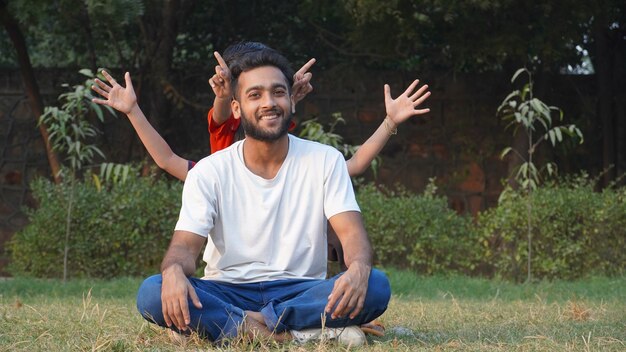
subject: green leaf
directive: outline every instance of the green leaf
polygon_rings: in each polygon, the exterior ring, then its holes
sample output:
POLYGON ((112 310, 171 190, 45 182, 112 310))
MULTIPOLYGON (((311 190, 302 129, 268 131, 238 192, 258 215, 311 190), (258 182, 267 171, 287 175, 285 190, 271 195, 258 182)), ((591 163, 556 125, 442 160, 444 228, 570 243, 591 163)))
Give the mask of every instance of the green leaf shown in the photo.
POLYGON ((561 142, 563 138, 561 130, 561 128, 559 127, 555 129, 556 136, 558 141, 561 142))
POLYGON ((78 71, 78 72, 83 75, 92 78, 90 77, 94 77, 94 75, 92 71, 91 70, 87 68, 84 68, 78 71))
POLYGON ((512 147, 508 147, 504 149, 503 150, 500 155, 500 159, 504 159, 506 155, 508 155, 513 149, 512 147))
POLYGON ((511 83, 513 83, 520 74, 524 72, 528 72, 529 71, 525 68, 519 68, 514 74, 511 79, 511 83))
POLYGON ((553 130, 549 130, 548 133, 551 144, 554 146, 556 142, 555 141, 556 137, 553 130))

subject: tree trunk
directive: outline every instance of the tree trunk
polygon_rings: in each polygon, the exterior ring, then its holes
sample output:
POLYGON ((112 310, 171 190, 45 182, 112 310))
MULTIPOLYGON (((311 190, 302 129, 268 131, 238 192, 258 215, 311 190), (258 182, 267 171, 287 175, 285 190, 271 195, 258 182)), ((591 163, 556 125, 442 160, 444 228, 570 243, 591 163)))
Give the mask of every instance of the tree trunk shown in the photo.
MULTIPOLYGON (((626 87, 626 65, 621 64, 616 64, 614 68, 614 81, 613 87, 615 94, 614 101, 615 110, 616 134, 617 144, 616 153, 617 151, 616 159, 617 165, 616 169, 617 177, 620 178, 620 185, 626 184, 626 94, 624 87, 626 87)), ((622 27, 617 32, 615 37, 616 41, 614 48, 614 63, 626 63, 626 28, 622 27)))
POLYGON ((613 109, 613 99, 614 99, 612 78, 613 68, 613 56, 611 48, 610 30, 602 16, 599 16, 594 23, 594 38, 596 49, 594 67, 596 71, 596 75, 598 94, 598 118, 602 127, 602 139, 603 143, 602 150, 602 163, 604 171, 603 180, 603 186, 608 186, 615 178, 616 172, 615 168, 616 164, 616 145, 615 141, 616 127, 614 122, 615 116, 613 109))
MULTIPOLYGON (((21 74, 24 86, 32 111, 37 121, 43 113, 43 103, 27 50, 25 40, 17 22, 9 12, 7 6, 6 1, 0 1, 0 19, 8 34, 16 51, 21 74)), ((39 129, 43 139, 49 164, 55 183, 60 183, 60 165, 57 155, 53 150, 48 137, 49 135, 47 128, 44 124, 40 124, 39 129)))
POLYGON ((167 119, 170 114, 171 106, 164 94, 164 89, 170 80, 173 53, 179 26, 195 4, 197 0, 163 0, 162 6, 153 6, 151 12, 148 8, 141 23, 144 43, 147 54, 142 65, 144 69, 141 75, 143 81, 141 95, 146 103, 145 107, 147 117, 156 130, 163 135, 164 126, 168 123, 167 119))

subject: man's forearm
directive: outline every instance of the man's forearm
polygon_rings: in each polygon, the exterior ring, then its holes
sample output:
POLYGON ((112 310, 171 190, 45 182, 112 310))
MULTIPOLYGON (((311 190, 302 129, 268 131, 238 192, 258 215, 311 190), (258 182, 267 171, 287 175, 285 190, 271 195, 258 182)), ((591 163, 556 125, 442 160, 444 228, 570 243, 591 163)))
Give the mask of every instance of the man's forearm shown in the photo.
POLYGON ((195 260, 190 260, 188 255, 185 255, 181 249, 174 246, 170 246, 161 264, 161 272, 163 272, 167 269, 174 266, 178 266, 182 269, 183 273, 187 276, 193 275, 196 269, 195 260))
POLYGON ((227 98, 221 98, 217 97, 214 99, 213 110, 213 121, 219 125, 223 124, 230 117, 231 113, 231 100, 227 98))
POLYGON ((167 251, 161 264, 161 273, 164 273, 168 268, 175 267, 179 267, 186 276, 194 275, 196 268, 196 261, 200 253, 206 244, 206 237, 204 237, 195 233, 183 230, 175 230, 171 241, 167 251))
POLYGON ((353 264, 362 265, 366 266, 369 269, 371 269, 373 260, 372 249, 366 235, 364 234, 357 234, 353 236, 348 236, 354 238, 347 238, 346 244, 342 244, 344 251, 344 259, 347 267, 349 267, 353 264))

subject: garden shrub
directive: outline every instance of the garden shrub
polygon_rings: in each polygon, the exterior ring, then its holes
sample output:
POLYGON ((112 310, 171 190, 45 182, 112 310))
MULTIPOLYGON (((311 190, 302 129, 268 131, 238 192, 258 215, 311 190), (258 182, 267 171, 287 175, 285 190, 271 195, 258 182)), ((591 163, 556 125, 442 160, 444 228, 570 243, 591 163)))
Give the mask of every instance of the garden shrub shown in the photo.
POLYGON ((426 274, 443 273, 471 273, 476 269, 481 249, 470 218, 458 215, 449 208, 445 197, 435 196, 433 192, 428 190, 422 195, 415 194, 401 188, 393 191, 368 184, 360 187, 357 196, 374 252, 376 262, 381 265, 407 269, 426 274))
MULTIPOLYGON (((555 183, 545 185, 532 192, 532 239, 531 268, 533 277, 542 278, 576 279, 591 274, 609 275, 623 272, 626 264, 626 253, 623 249, 626 241, 626 198, 624 189, 608 189, 603 192, 594 192, 591 182, 584 177, 575 182, 555 183)), ((511 192, 500 203, 496 208, 489 209, 480 216, 478 223, 479 231, 486 250, 484 260, 492 265, 494 273, 500 277, 521 281, 527 276, 527 195, 511 192)))
MULTIPOLYGON (((69 277, 91 277, 108 278, 118 276, 143 276, 157 272, 173 231, 180 207, 182 183, 143 177, 131 177, 124 183, 118 183, 102 189, 88 182, 76 183, 75 208, 72 218, 68 264, 69 277)), ((25 228, 14 235, 8 247, 11 257, 9 269, 12 274, 42 277, 62 277, 68 184, 55 185, 44 179, 37 179, 31 185, 33 193, 39 204, 38 209, 26 209, 30 223, 25 228)))

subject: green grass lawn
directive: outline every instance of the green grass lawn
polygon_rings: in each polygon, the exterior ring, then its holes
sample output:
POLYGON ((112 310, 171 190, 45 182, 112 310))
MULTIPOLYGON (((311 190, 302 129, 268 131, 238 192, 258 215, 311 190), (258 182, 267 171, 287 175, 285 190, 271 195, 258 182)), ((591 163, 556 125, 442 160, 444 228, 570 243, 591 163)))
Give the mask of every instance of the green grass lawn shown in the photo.
MULTIPOLYGON (((369 338, 369 344, 360 350, 371 351, 459 350, 586 351, 626 351, 626 278, 594 278, 573 282, 544 282, 522 285, 490 280, 459 277, 419 277, 409 273, 389 270, 389 274, 394 294, 388 310, 381 318, 388 331, 383 338, 369 338)), ((276 345, 261 341, 253 343, 235 342, 229 347, 219 347, 193 337, 187 342, 173 342, 163 330, 146 323, 138 314, 135 307, 135 293, 141 279, 118 279, 110 281, 76 280, 63 284, 58 280, 14 279, 0 279, 0 351, 50 351, 101 350, 105 351, 232 350, 244 351, 255 350, 343 350, 340 346, 329 344, 310 345, 303 347, 290 344, 276 345)))

